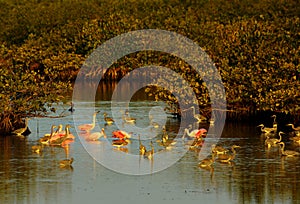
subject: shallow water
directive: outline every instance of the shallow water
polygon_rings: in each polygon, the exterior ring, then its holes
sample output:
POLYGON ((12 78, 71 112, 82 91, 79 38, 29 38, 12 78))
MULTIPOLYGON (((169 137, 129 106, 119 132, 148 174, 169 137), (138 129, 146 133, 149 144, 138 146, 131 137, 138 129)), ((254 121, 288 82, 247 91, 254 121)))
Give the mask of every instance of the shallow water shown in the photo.
MULTIPOLYGON (((64 115, 60 118, 32 118, 29 122, 29 127, 32 133, 27 138, 13 137, 0 137, 0 183, 0 203, 137 203, 222 203, 226 204, 237 203, 300 203, 299 184, 300 186, 300 158, 285 158, 280 156, 278 147, 274 147, 268 150, 264 144, 265 136, 260 134, 259 130, 256 126, 262 123, 269 124, 273 121, 257 121, 252 124, 238 123, 226 123, 220 139, 215 133, 218 126, 211 126, 207 123, 193 124, 193 127, 205 128, 209 130, 203 146, 200 152, 189 150, 188 145, 184 145, 188 140, 181 140, 182 132, 181 126, 186 127, 189 123, 181 122, 176 118, 172 118, 163 111, 165 104, 161 102, 149 101, 150 98, 140 92, 134 95, 130 105, 130 116, 137 118, 135 127, 131 124, 121 124, 122 118, 119 109, 126 107, 126 103, 118 103, 114 117, 117 123, 110 126, 105 125, 103 117, 105 111, 112 117, 110 98, 116 84, 102 84, 97 92, 95 103, 87 102, 75 103, 75 111, 72 115, 68 110, 70 106, 61 104, 56 107, 56 115, 64 115), (45 146, 41 154, 32 153, 31 147, 37 144, 37 140, 45 134, 50 132, 51 124, 72 124, 71 132, 77 137, 67 148, 45 146), (197 166, 200 160, 211 155, 203 154, 212 144, 217 144, 229 149, 234 144, 241 146, 234 160, 231 164, 214 163, 212 167, 204 169, 197 166), (97 117, 97 124, 93 132, 100 131, 103 126, 108 136, 107 140, 102 138, 95 142, 86 142, 81 133, 76 131, 77 124, 91 123, 93 110, 101 110, 97 117), (166 150, 156 142, 162 134, 162 128, 149 128, 149 115, 152 115, 155 121, 165 125, 170 138, 176 137, 177 142, 171 150, 166 150), (115 129, 122 129, 132 131, 132 143, 119 149, 110 146, 112 133, 115 129), (155 153, 152 161, 138 156, 139 149, 138 134, 140 134, 141 141, 149 151, 150 145, 150 140, 153 141, 155 153), (58 165, 60 160, 71 157, 75 158, 71 168, 62 168, 58 165)), ((299 146, 291 143, 288 134, 282 138, 286 143, 286 149, 300 150, 299 146)))
MULTIPOLYGON (((37 139, 50 131, 51 124, 73 124, 73 116, 66 111, 66 117, 54 119, 31 119, 28 126, 32 132, 26 139, 15 137, 6 137, 0 139, 1 150, 0 155, 0 203, 103 203, 110 202, 135 203, 139 202, 148 203, 244 203, 300 203, 299 189, 300 185, 300 158, 285 158, 280 156, 278 147, 274 147, 268 150, 264 146, 264 137, 254 125, 248 124, 226 124, 222 136, 219 140, 209 135, 205 138, 205 142, 216 143, 227 148, 234 144, 241 145, 233 164, 223 164, 215 162, 212 169, 203 169, 198 167, 199 157, 197 151, 187 151, 182 158, 166 169, 155 173, 151 173, 156 164, 165 163, 154 155, 153 163, 147 159, 141 158, 141 165, 148 166, 148 175, 127 175, 111 170, 94 160, 84 147, 88 147, 98 155, 106 148, 118 152, 124 155, 138 155, 138 140, 132 138, 132 143, 127 148, 127 153, 114 149, 110 146, 105 146, 106 141, 103 137, 98 142, 86 143, 73 127, 71 131, 76 137, 75 142, 70 144, 69 148, 54 147, 46 146, 41 155, 31 152, 31 146, 37 144, 37 139), (59 168, 59 161, 66 158, 74 157, 72 168, 59 168)), ((153 102, 137 101, 130 105, 131 114, 138 119, 136 125, 143 128, 149 124, 148 114, 149 108, 160 104, 153 102)), ((176 136, 178 130, 179 120, 168 116, 166 126, 170 136, 176 136)), ((114 126, 104 126, 103 117, 100 113, 97 117, 97 126, 94 130, 99 130, 103 126, 108 136, 108 141, 111 141, 111 132, 118 127, 114 126)), ((107 111, 110 103, 103 101, 96 104, 95 110, 107 111)), ((286 148, 300 151, 300 147, 289 142, 287 134, 283 139, 287 144, 286 148)), ((81 123, 91 121, 91 116, 82 115, 81 123)), ((156 152, 164 149, 155 143, 156 138, 152 138, 156 152)), ((142 142, 149 148, 149 138, 143 138, 142 142)), ((60 105, 57 111, 67 110, 68 106, 60 105)), ((178 137, 178 143, 174 146, 179 147, 182 141, 178 137)), ((116 165, 119 161, 106 158, 116 165)), ((200 124, 201 127, 209 128, 208 124, 200 124)), ((86 108, 74 110, 86 112, 86 108)), ((89 102, 80 107, 89 107, 89 102)), ((120 161, 120 170, 121 164, 125 161, 120 161)))

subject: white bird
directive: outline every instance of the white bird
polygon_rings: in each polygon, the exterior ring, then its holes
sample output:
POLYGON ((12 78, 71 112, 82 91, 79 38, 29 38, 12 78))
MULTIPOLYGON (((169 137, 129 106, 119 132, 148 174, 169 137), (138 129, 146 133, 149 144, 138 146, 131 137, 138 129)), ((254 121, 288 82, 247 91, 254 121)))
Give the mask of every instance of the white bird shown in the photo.
POLYGON ((261 132, 268 134, 273 133, 271 132, 276 132, 277 128, 276 126, 276 128, 272 127, 273 128, 269 127, 265 127, 264 124, 261 124, 256 127, 261 127, 261 132))
POLYGON ((27 130, 28 126, 28 122, 29 118, 25 118, 25 127, 17 129, 12 132, 12 134, 14 134, 18 136, 22 136, 23 133, 27 130))
POLYGON ((88 133, 89 132, 93 129, 94 129, 96 121, 96 117, 97 113, 101 112, 100 111, 96 111, 93 115, 93 120, 91 124, 87 124, 79 125, 78 128, 80 130, 88 133))
POLYGON ((198 124, 200 122, 206 121, 208 119, 206 117, 200 114, 196 114, 195 109, 195 108, 193 105, 191 108, 193 112, 191 113, 193 113, 193 117, 197 120, 198 124))
MULTIPOLYGON (((185 137, 185 135, 188 135, 189 137, 196 138, 202 137, 207 131, 207 130, 203 128, 199 129, 195 129, 190 132, 188 128, 185 128, 184 133, 182 137, 183 140, 185 137)), ((191 126, 192 125, 188 126, 191 127, 191 126)))
POLYGON ((102 137, 107 138, 106 134, 104 130, 104 128, 102 128, 101 132, 95 132, 88 135, 87 135, 85 139, 87 140, 85 141, 95 141, 102 137))
POLYGON ((287 126, 291 126, 294 131, 300 131, 300 126, 296 127, 294 127, 294 124, 287 124, 287 126))
POLYGON ((281 152, 282 156, 292 157, 293 156, 299 156, 300 154, 299 152, 291 150, 284 150, 285 146, 285 143, 283 142, 278 143, 281 145, 281 152))

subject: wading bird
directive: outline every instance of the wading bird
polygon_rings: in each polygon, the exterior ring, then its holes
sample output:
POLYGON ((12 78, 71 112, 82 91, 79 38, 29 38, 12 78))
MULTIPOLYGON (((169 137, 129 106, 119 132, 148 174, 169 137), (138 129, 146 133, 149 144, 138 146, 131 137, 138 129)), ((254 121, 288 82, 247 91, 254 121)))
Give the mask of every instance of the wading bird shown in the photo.
POLYGON ((51 127, 51 133, 49 134, 45 134, 44 137, 41 138, 37 141, 40 142, 42 144, 47 145, 49 144, 50 137, 51 138, 54 134, 55 133, 54 130, 56 127, 57 126, 53 125, 51 127))
POLYGON ((90 124, 83 124, 78 126, 78 129, 81 131, 88 133, 92 130, 94 129, 96 121, 96 115, 101 111, 96 111, 95 113, 94 111, 92 123, 90 124))
POLYGON ((212 154, 212 158, 207 158, 202 160, 198 165, 199 167, 203 168, 208 167, 212 167, 210 166, 214 163, 215 159, 215 154, 212 154))
POLYGON ((225 154, 229 151, 228 150, 220 146, 216 146, 214 143, 211 148, 212 148, 212 153, 215 154, 219 155, 220 154, 225 154))
POLYGON ((168 135, 167 137, 163 135, 161 139, 162 140, 159 140, 157 141, 159 145, 164 147, 168 150, 172 148, 173 146, 173 145, 177 144, 175 143, 177 142, 171 139, 168 139, 168 135))
POLYGON ((107 138, 106 134, 104 130, 104 127, 103 129, 102 127, 101 132, 95 132, 90 134, 86 136, 85 140, 88 141, 95 141, 102 137, 107 138))
MULTIPOLYGON (((184 133, 182 137, 182 139, 184 139, 186 134, 187 135, 190 137, 194 138, 205 137, 205 133, 207 133, 207 130, 203 128, 199 129, 195 129, 190 132, 188 128, 185 128, 184 133)), ((188 126, 191 127, 191 126, 192 125, 188 126)))
POLYGON ((67 139, 71 139, 69 138, 68 138, 70 133, 69 128, 71 127, 68 123, 65 127, 65 134, 63 136, 59 136, 57 139, 53 140, 51 140, 53 138, 50 138, 49 142, 50 140, 50 145, 63 145, 63 144, 67 139))
POLYGON ((127 133, 126 131, 118 130, 112 132, 113 136, 111 137, 116 138, 123 139, 127 139, 131 138, 131 133, 127 133))
POLYGON ((114 120, 111 118, 106 116, 108 115, 105 111, 103 114, 105 123, 108 125, 110 125, 114 123, 114 120))
POLYGON ((279 134, 279 139, 275 138, 271 138, 271 140, 267 135, 266 141, 265 139, 265 144, 269 149, 272 145, 273 146, 281 142, 282 138, 282 135, 280 134, 285 134, 285 133, 280 131, 279 134))
POLYGON ((130 117, 129 116, 129 112, 127 109, 124 114, 122 116, 123 121, 126 123, 135 123, 136 122, 136 118, 130 117))
POLYGON ((269 134, 276 131, 277 130, 277 126, 276 128, 272 127, 273 128, 269 127, 265 127, 264 124, 261 124, 256 127, 261 127, 261 132, 268 134, 269 134))
POLYGON ((281 155, 284 156, 291 157, 295 156, 299 156, 300 154, 299 152, 291 150, 284 150, 285 146, 285 143, 283 142, 278 143, 281 145, 281 155))
POLYGON ((197 148, 202 146, 204 142, 205 141, 201 138, 203 137, 196 137, 192 143, 189 147, 190 150, 193 150, 197 148))
POLYGON ((76 110, 74 108, 74 104, 75 103, 71 102, 71 107, 67 110, 70 111, 72 113, 76 110))
POLYGON ((22 136, 23 133, 27 130, 28 126, 28 122, 29 118, 25 118, 25 127, 17 129, 12 132, 12 134, 14 134, 18 136, 22 136))
POLYGON ((222 163, 229 163, 235 158, 236 154, 236 153, 235 149, 237 148, 241 148, 241 147, 237 145, 233 145, 231 148, 232 154, 219 154, 218 157, 218 161, 222 163))
POLYGON ((207 121, 207 118, 204 116, 200 114, 196 114, 195 109, 195 107, 193 106, 191 107, 193 115, 193 116, 197 121, 199 123, 205 121, 207 121))
MULTIPOLYGON (((65 137, 66 135, 66 130, 64 131, 62 131, 63 126, 64 125, 60 124, 57 129, 55 133, 53 134, 52 135, 50 139, 49 140, 50 144, 53 140, 54 141, 62 137, 65 137)), ((72 140, 76 139, 75 138, 75 136, 69 131, 70 125, 68 125, 68 132, 67 139, 72 140)))
POLYGON ((63 130, 63 125, 61 124, 59 124, 55 133, 56 134, 60 134, 64 133, 63 130))
POLYGON ((294 124, 288 124, 285 126, 291 126, 294 131, 300 131, 300 126, 296 127, 294 127, 294 124))
POLYGON ((272 115, 271 117, 274 118, 273 125, 274 132, 277 132, 277 125, 278 127, 276 120, 276 115, 272 115))

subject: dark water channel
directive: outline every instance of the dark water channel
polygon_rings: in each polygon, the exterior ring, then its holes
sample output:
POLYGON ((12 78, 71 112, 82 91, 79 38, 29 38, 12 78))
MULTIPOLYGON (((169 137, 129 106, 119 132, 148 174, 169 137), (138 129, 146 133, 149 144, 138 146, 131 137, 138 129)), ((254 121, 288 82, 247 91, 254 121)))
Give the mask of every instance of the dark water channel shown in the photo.
MULTIPOLYGON (((29 122, 29 127, 32 132, 26 139, 17 137, 0 137, 0 143, 1 147, 0 151, 0 203, 150 203, 277 203, 300 203, 300 157, 290 158, 281 157, 278 147, 266 148, 264 144, 265 136, 260 134, 257 124, 233 123, 226 123, 221 138, 217 139, 209 135, 204 139, 229 149, 234 144, 241 146, 232 164, 223 164, 216 161, 213 165, 213 169, 203 169, 198 167, 199 160, 198 152, 189 150, 176 162, 167 169, 155 173, 144 175, 128 175, 113 171, 98 163, 85 149, 79 134, 74 128, 70 130, 76 137, 75 141, 67 148, 46 146, 41 154, 32 153, 31 146, 37 144, 37 139, 50 132, 51 124, 73 124, 73 116, 67 110, 69 105, 57 105, 57 111, 64 111, 66 116, 61 118, 48 118, 40 119, 32 118, 29 122), (74 160, 72 167, 68 168, 59 167, 59 161, 73 156, 74 160)), ((156 106, 164 106, 164 104, 153 101, 147 101, 148 98, 142 95, 130 103, 130 112, 132 116, 137 118, 136 126, 145 127, 150 123, 148 117, 150 108, 156 106)), ((99 93, 95 106, 96 110, 105 111, 109 113, 110 105, 108 93, 99 93)), ((166 125, 169 135, 176 135, 180 123, 177 118, 167 117, 166 125)), ((114 125, 105 126, 103 117, 100 113, 97 117, 97 130, 104 127, 110 142, 112 132, 118 128, 114 125)), ((120 153, 125 155, 138 152, 138 140, 133 140, 129 147, 120 153)), ((75 103, 75 111, 84 113, 92 104, 89 102, 85 102, 80 105, 75 103), (76 105, 81 108, 76 109, 76 105)), ((101 138, 98 142, 87 144, 96 152, 102 149, 105 139, 101 138)), ((286 148, 299 151, 299 147, 289 141, 290 134, 286 134, 283 139, 286 143, 286 148)), ((82 124, 91 121, 91 116, 82 116, 82 124)), ((206 128, 211 128, 207 122, 199 125, 206 128)), ((159 158, 154 156, 153 161, 164 163, 159 158)), ((151 169, 151 161, 142 158, 142 162, 148 162, 151 169)), ((154 142, 155 151, 161 148, 154 142)), ((148 141, 142 141, 149 148, 148 141)), ((178 146, 183 141, 178 141, 178 146)), ((112 149, 114 147, 103 147, 112 149)))

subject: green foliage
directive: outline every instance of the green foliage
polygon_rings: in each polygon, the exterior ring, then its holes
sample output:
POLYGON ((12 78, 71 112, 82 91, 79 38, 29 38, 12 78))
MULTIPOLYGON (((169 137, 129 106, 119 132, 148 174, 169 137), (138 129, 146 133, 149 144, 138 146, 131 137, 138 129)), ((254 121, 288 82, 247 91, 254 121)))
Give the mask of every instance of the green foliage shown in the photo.
MULTIPOLYGON (((237 110, 246 109, 250 111, 261 110, 266 110, 290 113, 295 115, 299 114, 300 109, 299 104, 300 74, 299 59, 300 8, 297 0, 286 1, 264 0, 239 1, 207 0, 196 1, 190 0, 130 0, 124 1, 114 0, 110 1, 102 0, 85 1, 53 0, 11 1, 0 1, 0 40, 1 44, 0 63, 0 84, 2 88, 0 95, 1 100, 0 113, 2 121, 7 121, 0 128, 7 130, 15 123, 16 118, 37 112, 45 114, 44 104, 58 101, 71 89, 70 85, 84 61, 92 51, 104 42, 120 34, 139 29, 162 29, 176 32, 185 36, 198 43, 208 54, 213 60, 223 79, 229 109, 237 110)), ((106 76, 113 78, 119 78, 134 68, 152 64, 169 67, 189 82, 196 95, 202 110, 209 110, 210 100, 206 85, 200 77, 182 60, 164 53, 146 51, 132 54, 121 59, 112 66, 106 76)), ((170 104, 176 104, 177 100, 169 91, 159 87, 152 87, 145 90, 159 100, 167 100, 170 104)), ((85 74, 89 77, 97 76, 100 69, 96 67, 89 73, 85 74)), ((157 80, 158 84, 168 83, 162 78, 157 80)), ((182 89, 181 95, 188 94, 182 89)))
MULTIPOLYGON (((19 61, 20 59, 15 56, 14 52, 8 50, 5 46, 1 46, 1 54, 5 57, 1 60, 0 67, 0 85, 2 88, 0 94, 0 98, 1 102, 0 111, 1 122, 0 126, 2 134, 7 134, 14 128, 18 127, 20 124, 20 119, 27 116, 45 116, 47 113, 46 106, 51 107, 52 103, 57 103, 66 100, 68 92, 71 90, 71 83, 67 82, 56 81, 50 76, 52 75, 45 76, 45 71, 41 69, 37 66, 35 67, 29 63, 29 67, 19 61)), ((26 52, 19 52, 20 56, 26 57, 24 53, 29 54, 26 52)))

